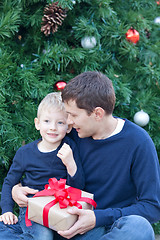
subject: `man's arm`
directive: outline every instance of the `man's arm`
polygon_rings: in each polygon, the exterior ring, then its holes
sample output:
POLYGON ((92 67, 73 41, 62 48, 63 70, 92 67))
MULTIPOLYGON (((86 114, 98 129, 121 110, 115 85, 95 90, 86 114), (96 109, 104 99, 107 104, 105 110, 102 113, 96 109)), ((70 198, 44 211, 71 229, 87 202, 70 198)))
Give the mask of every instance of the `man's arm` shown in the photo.
POLYGON ((22 187, 20 183, 16 185, 12 188, 12 197, 17 204, 21 207, 27 207, 28 202, 28 198, 27 195, 30 194, 34 194, 38 192, 38 190, 32 189, 28 187, 22 187))
POLYGON ((74 210, 74 214, 80 215, 79 216, 78 220, 73 227, 66 231, 60 231, 59 234, 69 239, 77 234, 77 233, 82 234, 90 230, 95 227, 98 227, 108 225, 108 226, 113 224, 115 220, 123 216, 133 215, 137 215, 142 216, 147 219, 151 224, 160 220, 160 181, 159 164, 155 148, 153 144, 148 144, 143 142, 143 143, 137 151, 137 156, 134 160, 132 167, 131 175, 135 184, 137 192, 137 198, 135 202, 131 203, 131 205, 122 207, 110 208, 102 209, 98 209, 93 212, 94 216, 89 213, 93 211, 87 210, 74 210))
POLYGON ((74 208, 68 210, 68 213, 73 214, 79 215, 78 216, 78 220, 69 230, 63 231, 58 231, 58 235, 59 234, 64 237, 68 239, 69 239, 73 237, 78 234, 83 234, 94 228, 96 223, 96 219, 95 216, 94 211, 90 210, 85 210, 74 207, 74 208))

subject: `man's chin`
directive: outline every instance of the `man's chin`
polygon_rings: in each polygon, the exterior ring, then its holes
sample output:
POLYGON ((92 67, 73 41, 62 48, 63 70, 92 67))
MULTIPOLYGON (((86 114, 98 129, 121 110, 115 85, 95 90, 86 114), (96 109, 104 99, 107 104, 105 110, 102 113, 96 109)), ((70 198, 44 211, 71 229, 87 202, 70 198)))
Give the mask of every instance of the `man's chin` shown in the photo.
POLYGON ((82 133, 78 132, 79 139, 80 138, 86 138, 87 136, 82 133))
POLYGON ((81 138, 83 138, 83 137, 80 132, 77 131, 78 136, 81 138))
POLYGON ((75 130, 76 130, 79 137, 79 138, 83 138, 88 137, 86 135, 81 132, 80 128, 75 128, 75 130))

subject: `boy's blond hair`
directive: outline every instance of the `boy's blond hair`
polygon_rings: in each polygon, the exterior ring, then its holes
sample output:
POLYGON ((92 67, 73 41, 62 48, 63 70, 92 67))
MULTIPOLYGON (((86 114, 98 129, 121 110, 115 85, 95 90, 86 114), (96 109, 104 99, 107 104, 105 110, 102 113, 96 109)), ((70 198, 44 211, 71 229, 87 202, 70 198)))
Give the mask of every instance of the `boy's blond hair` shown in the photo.
POLYGON ((45 98, 41 101, 38 107, 37 113, 37 117, 39 118, 41 114, 42 111, 47 109, 56 108, 58 110, 65 111, 64 104, 62 101, 61 94, 61 92, 55 92, 47 94, 45 98))

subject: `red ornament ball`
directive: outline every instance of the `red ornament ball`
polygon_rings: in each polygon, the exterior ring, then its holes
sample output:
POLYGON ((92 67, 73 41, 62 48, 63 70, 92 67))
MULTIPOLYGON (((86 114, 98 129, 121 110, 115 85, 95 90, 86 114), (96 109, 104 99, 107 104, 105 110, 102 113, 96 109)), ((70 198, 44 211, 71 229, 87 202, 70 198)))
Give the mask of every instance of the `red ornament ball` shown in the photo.
POLYGON ((126 35, 126 39, 131 42, 135 44, 138 42, 140 37, 139 36, 139 32, 132 28, 131 28, 127 31, 126 35))
POLYGON ((157 5, 160 5, 160 1, 157 1, 157 5))
POLYGON ((54 89, 60 91, 62 91, 66 85, 66 82, 64 81, 57 81, 54 85, 54 89))

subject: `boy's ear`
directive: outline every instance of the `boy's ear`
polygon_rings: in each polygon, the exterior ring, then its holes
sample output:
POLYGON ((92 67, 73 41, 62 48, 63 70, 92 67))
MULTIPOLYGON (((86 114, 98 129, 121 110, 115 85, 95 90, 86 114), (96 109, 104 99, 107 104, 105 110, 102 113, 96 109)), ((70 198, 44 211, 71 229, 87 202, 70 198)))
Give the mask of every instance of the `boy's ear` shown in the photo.
POLYGON ((72 124, 70 124, 68 125, 67 134, 68 132, 69 134, 72 129, 72 124))
POLYGON ((94 110, 95 119, 97 120, 101 120, 105 114, 105 113, 104 109, 100 107, 96 107, 94 110))
POLYGON ((37 130, 40 130, 39 122, 38 118, 36 118, 34 119, 35 127, 37 130))

